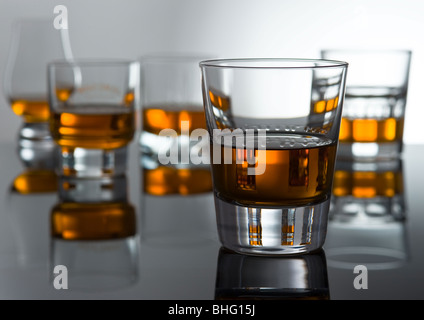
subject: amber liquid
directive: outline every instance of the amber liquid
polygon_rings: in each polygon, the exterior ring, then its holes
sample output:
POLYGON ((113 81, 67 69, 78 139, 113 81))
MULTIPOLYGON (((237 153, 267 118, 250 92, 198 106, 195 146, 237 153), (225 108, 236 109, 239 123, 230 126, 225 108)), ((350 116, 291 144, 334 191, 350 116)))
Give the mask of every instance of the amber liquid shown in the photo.
POLYGON ((27 170, 23 172, 18 176, 14 179, 13 183, 12 190, 21 194, 45 193, 57 191, 57 177, 54 171, 51 170, 35 169, 33 170, 27 170))
POLYGON ((313 102, 312 109, 312 113, 318 113, 318 114, 331 111, 337 108, 338 106, 338 97, 335 97, 335 98, 327 100, 321 100, 314 103, 313 102))
POLYGON ((135 235, 136 231, 136 225, 135 210, 133 206, 125 202, 78 203, 74 202, 64 202, 53 207, 51 214, 51 231, 53 237, 68 240, 99 240, 123 238, 135 235))
POLYGON ((190 134, 192 130, 200 128, 206 129, 206 122, 203 107, 197 106, 198 107, 190 106, 150 106, 143 109, 143 130, 155 134, 159 134, 162 129, 173 129, 180 135, 182 131, 182 121, 188 121, 188 129, 190 134))
MULTIPOLYGON (((193 167, 194 165, 189 168, 179 168, 167 166, 160 166, 154 169, 144 169, 143 174, 143 182, 144 192, 152 195, 161 196, 174 194, 187 195, 208 192, 212 191, 212 179, 210 169, 199 166, 193 167)), ((183 133, 183 129, 187 130, 184 134, 189 134, 196 129, 206 129, 206 122, 203 107, 199 106, 150 106, 143 109, 143 131, 158 135, 162 129, 173 129, 179 136, 183 133), (188 126, 183 128, 181 123, 188 120, 188 126)))
POLYGON ((209 169, 197 168, 194 169, 190 168, 185 169, 163 166, 157 167, 159 168, 149 170, 144 168, 143 175, 143 183, 144 191, 148 194, 159 196, 174 194, 187 195, 212 191, 212 177, 209 169))
MULTIPOLYGON (((213 179, 217 196, 230 201, 246 205, 276 206, 295 205, 304 205, 321 201, 325 199, 331 191, 332 180, 336 153, 336 144, 327 144, 327 145, 308 148, 249 150, 238 149, 221 145, 221 164, 212 164, 213 179), (252 165, 248 163, 248 152, 253 152, 257 160, 262 161, 259 152, 266 152, 266 169, 262 175, 247 175, 247 168, 258 165, 252 165), (230 148, 232 157, 231 164, 224 164, 224 153, 226 148, 230 148)), ((260 230, 251 230, 260 234, 260 230)))
POLYGON ((380 172, 370 171, 354 171, 336 170, 334 177, 333 194, 340 197, 351 196, 358 198, 371 198, 381 196, 390 198, 403 193, 403 176, 401 171, 384 171, 380 172))
POLYGON ((135 129, 135 121, 134 112, 126 111, 123 112, 121 107, 105 106, 95 108, 91 107, 80 106, 73 108, 72 113, 64 112, 59 113, 53 112, 50 122, 50 128, 54 140, 62 147, 74 148, 78 147, 92 149, 111 149, 123 147, 131 141, 134 135, 135 129))
POLYGON ((14 113, 19 116, 23 117, 25 122, 32 123, 42 122, 46 122, 49 120, 50 112, 48 102, 43 98, 25 98, 21 99, 11 99, 11 107, 14 113))
POLYGON ((354 119, 342 118, 339 138, 340 142, 345 142, 349 143, 358 142, 371 142, 382 143, 387 142, 402 141, 404 123, 404 119, 389 118, 385 119, 354 119))

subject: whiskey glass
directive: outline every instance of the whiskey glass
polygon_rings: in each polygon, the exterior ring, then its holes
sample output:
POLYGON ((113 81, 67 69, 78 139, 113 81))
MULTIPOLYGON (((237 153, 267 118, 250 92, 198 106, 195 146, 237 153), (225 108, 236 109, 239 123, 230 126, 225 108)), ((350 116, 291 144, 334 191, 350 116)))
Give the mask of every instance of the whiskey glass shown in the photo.
POLYGON ((410 65, 412 52, 408 50, 347 50, 328 49, 320 51, 323 59, 340 59, 349 63, 349 74, 346 86, 346 91, 340 133, 340 141, 338 153, 338 158, 346 160, 362 161, 389 160, 401 157, 403 146, 403 138, 410 65))
POLYGON ((343 101, 347 66, 347 62, 315 59, 220 59, 201 62, 204 105, 210 140, 211 162, 219 237, 223 246, 237 252, 253 254, 298 254, 318 250, 325 240, 327 222, 343 101))
POLYGON ((211 192, 212 184, 210 166, 202 163, 196 164, 191 161, 189 153, 196 148, 197 141, 190 139, 192 132, 206 131, 206 123, 203 105, 200 77, 198 63, 207 57, 192 54, 176 55, 166 55, 144 56, 139 59, 141 72, 141 91, 142 125, 140 138, 141 154, 141 164, 143 171, 144 190, 148 194, 156 196, 175 195, 182 195, 186 196, 211 192), (173 154, 175 150, 176 157, 167 161, 161 161, 160 155, 173 154))
POLYGON ((58 170, 61 175, 88 177, 108 175, 117 175, 125 172, 127 161, 127 146, 133 139, 136 129, 136 110, 138 102, 138 88, 139 70, 137 62, 116 60, 83 60, 79 61, 58 61, 50 63, 48 67, 50 116, 50 131, 54 140, 61 148, 58 170))
POLYGON ((17 21, 13 24, 11 44, 4 79, 4 91, 14 113, 22 118, 23 122, 18 134, 19 142, 25 145, 32 144, 45 145, 49 148, 53 143, 48 126, 48 122, 50 114, 48 103, 47 74, 47 66, 50 61, 60 59, 72 59, 72 54, 68 31, 65 29, 55 30, 51 19, 44 20, 40 19, 27 19, 17 21))

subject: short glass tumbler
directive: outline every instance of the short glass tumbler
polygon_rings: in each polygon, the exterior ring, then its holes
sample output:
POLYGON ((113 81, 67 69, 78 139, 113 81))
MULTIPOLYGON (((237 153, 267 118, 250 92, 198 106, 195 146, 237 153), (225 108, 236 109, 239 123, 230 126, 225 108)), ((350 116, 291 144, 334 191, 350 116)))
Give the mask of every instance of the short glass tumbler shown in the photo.
POLYGON ((297 59, 230 59, 204 61, 200 63, 202 78, 205 111, 210 141, 212 170, 218 233, 223 246, 234 251, 251 254, 293 254, 310 252, 321 248, 325 240, 331 191, 341 117, 347 68, 347 63, 340 61, 297 59))
POLYGON ((87 60, 70 62, 63 61, 50 63, 48 71, 49 87, 49 101, 51 111, 50 122, 50 129, 53 139, 61 148, 61 153, 59 169, 61 175, 87 177, 122 174, 126 171, 127 147, 134 137, 136 128, 135 115, 138 98, 139 67, 137 62, 108 60, 104 61, 87 60))
POLYGON ((338 153, 338 158, 346 160, 364 161, 387 160, 399 158, 402 152, 405 113, 411 55, 411 51, 405 50, 335 50, 322 50, 321 55, 325 59, 338 59, 349 62, 349 73, 346 86, 346 92, 340 132, 340 141, 338 153))
POLYGON ((206 124, 203 106, 202 94, 199 71, 199 62, 208 58, 194 55, 185 55, 145 56, 140 58, 140 77, 142 122, 140 138, 141 152, 141 164, 143 168, 144 186, 146 193, 158 196, 175 194, 188 195, 210 192, 212 188, 210 169, 209 165, 197 164, 190 161, 189 153, 196 150, 196 142, 189 138, 193 132, 206 132, 206 124), (160 157, 168 154, 174 157, 160 157))

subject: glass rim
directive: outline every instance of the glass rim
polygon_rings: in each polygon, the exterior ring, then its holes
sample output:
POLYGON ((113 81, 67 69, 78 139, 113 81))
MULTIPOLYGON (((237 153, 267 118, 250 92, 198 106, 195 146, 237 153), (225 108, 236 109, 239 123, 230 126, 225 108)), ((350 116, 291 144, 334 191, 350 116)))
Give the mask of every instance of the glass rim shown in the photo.
POLYGON ((196 53, 168 53, 164 52, 166 53, 150 54, 139 56, 138 61, 143 64, 146 63, 177 62, 191 62, 195 61, 200 62, 205 60, 205 59, 209 60, 214 56, 210 54, 196 53))
POLYGON ((355 54, 404 54, 409 55, 413 54, 411 49, 390 49, 378 48, 374 49, 370 48, 327 48, 325 49, 321 49, 320 52, 323 53, 330 53, 330 52, 334 53, 355 54))
POLYGON ((138 64, 138 61, 134 60, 122 59, 113 59, 103 58, 99 59, 93 58, 88 58, 86 59, 65 59, 55 60, 48 63, 48 68, 55 67, 69 67, 73 68, 78 67, 91 67, 106 66, 110 67, 115 66, 130 66, 134 64, 138 64))
POLYGON ((348 62, 343 61, 327 59, 314 58, 310 59, 304 58, 232 58, 230 59, 222 59, 204 60, 199 63, 199 67, 209 67, 235 69, 272 69, 277 70, 300 69, 334 68, 345 68, 348 66, 348 62))

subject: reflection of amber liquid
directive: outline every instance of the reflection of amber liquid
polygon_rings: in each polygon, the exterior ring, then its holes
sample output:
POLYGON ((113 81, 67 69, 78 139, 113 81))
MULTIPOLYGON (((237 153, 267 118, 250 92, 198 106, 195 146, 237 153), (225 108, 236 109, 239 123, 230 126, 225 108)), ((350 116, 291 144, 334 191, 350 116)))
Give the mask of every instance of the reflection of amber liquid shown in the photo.
POLYGON ((64 202, 53 207, 51 215, 51 231, 53 237, 68 240, 95 240, 123 238, 135 235, 136 231, 135 219, 135 210, 133 206, 125 202, 80 203, 74 202, 64 202))
POLYGON ((219 94, 212 91, 209 91, 209 96, 211 103, 214 107, 219 109, 225 112, 226 110, 227 112, 230 108, 230 99, 224 95, 223 94, 219 94))
POLYGON ((40 122, 44 122, 48 121, 50 113, 49 108, 48 102, 43 98, 25 98, 21 99, 12 99, 11 103, 11 107, 14 113, 19 116, 23 117, 25 122, 32 123, 40 122))
POLYGON ((53 192, 57 191, 57 177, 54 171, 50 170, 40 169, 34 169, 30 170, 28 169, 15 178, 13 182, 13 190, 21 194, 43 193, 46 192, 53 192))
POLYGON ((347 196, 352 196, 356 198, 371 198, 379 196, 392 197, 403 193, 403 177, 401 171, 384 171, 380 172, 370 171, 352 171, 336 170, 334 177, 333 192, 334 196, 338 196, 342 197, 347 196))
POLYGON ((135 131, 135 122, 134 112, 130 111, 126 112, 122 112, 123 107, 109 106, 80 106, 76 107, 72 107, 72 113, 65 112, 59 113, 54 112, 51 119, 50 128, 53 138, 60 146, 64 147, 75 148, 75 147, 101 149, 110 149, 122 147, 129 143, 132 139, 135 131))
POLYGON ((403 133, 404 121, 403 119, 390 118, 378 120, 376 119, 354 119, 342 118, 339 138, 340 142, 375 142, 379 143, 384 142, 388 142, 401 141, 403 133))
POLYGON ((144 190, 148 194, 160 196, 172 194, 178 194, 185 195, 208 192, 212 191, 212 180, 209 168, 178 168, 163 166, 159 166, 158 168, 149 170, 147 169, 143 170, 144 190))
POLYGON ((336 148, 335 143, 323 146, 308 148, 253 150, 245 150, 221 146, 221 164, 212 164, 215 189, 220 197, 246 205, 304 205, 322 200, 329 194, 332 181, 335 160, 336 148), (249 151, 253 153, 260 163, 261 159, 258 152, 266 152, 266 171, 261 175, 247 175, 247 169, 258 165, 250 165, 247 160, 249 151), (231 164, 224 164, 224 153, 226 148, 231 148, 232 159, 231 164), (235 163, 241 160, 244 162, 239 164, 235 163))
POLYGON ((232 122, 233 115, 232 117, 231 113, 231 102, 230 98, 222 93, 212 92, 214 91, 209 91, 208 93, 215 117, 215 123, 218 129, 230 128, 234 126, 232 122))
MULTIPOLYGON (((149 194, 160 196, 174 194, 187 195, 208 192, 212 191, 212 180, 210 170, 211 169, 193 165, 189 168, 180 168, 165 166, 160 166, 154 169, 145 169, 143 172, 144 191, 149 194)), ((162 129, 172 129, 180 136, 182 133, 190 135, 193 130, 198 129, 206 129, 206 123, 204 111, 202 106, 180 106, 176 105, 156 106, 146 106, 143 110, 143 131, 158 135, 162 129), (189 125, 183 129, 182 124, 187 125, 187 121, 189 125), (182 132, 182 129, 188 130, 188 132, 182 132)))
POLYGON ((159 134, 160 131, 164 129, 170 129, 174 130, 179 134, 181 134, 182 121, 189 121, 188 128, 190 134, 192 130, 200 128, 206 129, 206 122, 204 112, 202 106, 150 106, 143 109, 143 130, 155 134, 159 134))
POLYGON ((312 112, 315 113, 322 113, 331 111, 337 108, 338 106, 338 97, 335 97, 335 98, 327 100, 322 100, 318 101, 313 104, 312 112))
POLYGON ((72 88, 56 88, 56 98, 60 101, 64 102, 68 100, 73 92, 75 90, 72 88))

